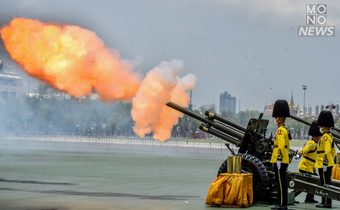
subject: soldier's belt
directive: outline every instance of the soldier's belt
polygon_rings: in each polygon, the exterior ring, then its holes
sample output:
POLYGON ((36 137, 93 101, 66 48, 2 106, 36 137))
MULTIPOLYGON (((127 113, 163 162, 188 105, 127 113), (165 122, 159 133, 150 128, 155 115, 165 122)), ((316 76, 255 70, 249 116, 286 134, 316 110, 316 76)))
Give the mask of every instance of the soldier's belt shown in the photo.
MULTIPOLYGON (((278 148, 278 145, 274 145, 274 148, 278 148)), ((288 148, 288 146, 286 144, 284 148, 288 148)))
POLYGON ((316 147, 315 149, 307 152, 308 153, 314 153, 317 149, 316 147))
POLYGON ((317 162, 315 160, 309 157, 305 156, 302 157, 305 158, 305 159, 310 161, 314 163, 317 162))

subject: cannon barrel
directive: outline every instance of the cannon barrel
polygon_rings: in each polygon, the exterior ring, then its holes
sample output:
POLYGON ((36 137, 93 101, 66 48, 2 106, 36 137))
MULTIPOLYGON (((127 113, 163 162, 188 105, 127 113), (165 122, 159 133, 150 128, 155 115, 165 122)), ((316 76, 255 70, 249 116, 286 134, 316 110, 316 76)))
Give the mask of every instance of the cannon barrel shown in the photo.
POLYGON ((226 124, 243 132, 247 131, 246 130, 246 128, 240 125, 229 120, 224 118, 218 114, 214 112, 208 111, 206 111, 205 114, 208 118, 209 119, 213 120, 216 119, 216 120, 226 124))
MULTIPOLYGON (((241 144, 237 142, 237 144, 236 143, 236 139, 241 142, 243 138, 244 134, 241 131, 230 128, 227 126, 219 122, 216 122, 212 120, 194 112, 186 108, 172 102, 168 102, 167 105, 168 106, 178 111, 187 115, 204 123, 207 128, 211 129, 212 132, 217 131, 219 131, 221 135, 223 132, 224 136, 226 134, 234 138, 231 142, 228 138, 221 138, 229 142, 238 145, 241 144), (213 126, 214 130, 210 128, 213 126)), ((203 129, 203 131, 209 132, 207 131, 203 129)), ((214 134, 210 132, 210 133, 214 135, 214 134)))
POLYGON ((238 148, 241 144, 241 141, 240 141, 234 137, 230 135, 226 134, 223 133, 216 129, 212 127, 209 127, 204 124, 201 124, 199 127, 199 129, 206 132, 218 137, 227 141, 237 146, 238 148))
MULTIPOLYGON (((339 132, 340 132, 340 129, 336 128, 331 128, 331 133, 333 136, 334 141, 338 144, 340 144, 340 136, 337 132, 339 132), (338 131, 336 132, 334 131, 338 131)), ((291 118, 305 124, 306 125, 310 126, 312 124, 306 120, 303 119, 294 115, 291 115, 290 118, 291 118)))
MULTIPOLYGON (((303 123, 310 126, 311 124, 311 123, 305 120, 294 115, 289 116, 293 119, 303 123)), ((340 132, 340 129, 339 129, 335 127, 331 128, 331 130, 333 130, 337 132, 340 132)), ((339 139, 340 137, 340 135, 339 135, 335 133, 334 137, 336 134, 339 139)))
POLYGON ((209 120, 199 114, 195 113, 188 109, 177 104, 172 102, 168 102, 167 105, 168 106, 182 113, 187 115, 200 121, 205 123, 209 123, 209 120))

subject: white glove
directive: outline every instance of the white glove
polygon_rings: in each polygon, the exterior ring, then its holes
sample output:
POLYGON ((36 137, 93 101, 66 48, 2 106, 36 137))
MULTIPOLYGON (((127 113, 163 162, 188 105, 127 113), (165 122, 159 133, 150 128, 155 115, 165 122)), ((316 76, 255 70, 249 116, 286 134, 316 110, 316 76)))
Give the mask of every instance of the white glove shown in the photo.
POLYGON ((327 170, 327 166, 324 165, 323 167, 323 171, 326 172, 327 170))
POLYGON ((301 158, 300 154, 298 154, 295 156, 295 160, 299 160, 301 158))
POLYGON ((277 163, 276 164, 279 171, 281 167, 281 160, 277 160, 277 163))

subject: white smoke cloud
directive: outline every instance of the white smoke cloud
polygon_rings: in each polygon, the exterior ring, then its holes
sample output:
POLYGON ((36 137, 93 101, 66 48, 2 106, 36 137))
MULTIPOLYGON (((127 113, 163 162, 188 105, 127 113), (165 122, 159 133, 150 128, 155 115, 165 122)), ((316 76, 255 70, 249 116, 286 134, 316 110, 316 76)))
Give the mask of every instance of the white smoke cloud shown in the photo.
POLYGON ((170 101, 177 103, 183 106, 187 107, 189 103, 189 98, 187 94, 187 91, 195 87, 196 80, 195 76, 191 74, 185 76, 181 78, 177 75, 183 70, 183 62, 178 60, 173 60, 169 62, 163 62, 148 72, 132 102, 133 105, 131 113, 133 119, 135 123, 134 130, 137 135, 142 137, 146 134, 153 133, 155 139, 163 141, 167 139, 171 136, 172 127, 178 122, 178 118, 183 115, 165 105, 170 101))

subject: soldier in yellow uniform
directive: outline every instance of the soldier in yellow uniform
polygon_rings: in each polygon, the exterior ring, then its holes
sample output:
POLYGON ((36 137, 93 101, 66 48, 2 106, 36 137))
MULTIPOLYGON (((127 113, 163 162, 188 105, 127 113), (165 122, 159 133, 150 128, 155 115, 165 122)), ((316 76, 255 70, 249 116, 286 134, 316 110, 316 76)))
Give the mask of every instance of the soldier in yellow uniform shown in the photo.
MULTIPOLYGON (((322 135, 320 131, 320 127, 317 125, 317 121, 313 121, 309 129, 308 134, 312 137, 311 139, 307 141, 302 150, 301 149, 298 153, 301 157, 298 168, 301 173, 306 174, 316 175, 315 170, 316 154, 317 156, 316 150, 317 152, 317 144, 319 141, 322 135)), ((318 203, 318 201, 314 200, 314 195, 309 193, 308 192, 305 199, 305 203, 318 203)))
POLYGON ((290 112, 288 104, 286 100, 277 100, 274 105, 272 115, 275 119, 277 126, 277 130, 275 136, 274 142, 274 146, 270 162, 274 165, 275 176, 278 189, 279 197, 278 204, 270 209, 284 210, 288 209, 287 208, 288 191, 287 180, 287 170, 289 163, 289 152, 290 148, 289 143, 290 137, 288 129, 285 127, 285 123, 286 117, 290 117, 290 112))
MULTIPOLYGON (((330 184, 331 180, 332 169, 334 165, 335 151, 333 139, 329 129, 334 126, 334 120, 331 111, 322 111, 319 115, 318 120, 318 124, 322 130, 322 136, 320 141, 319 141, 315 166, 318 170, 320 178, 320 182, 321 186, 325 184, 330 184)), ((327 198, 322 197, 322 203, 315 206, 317 207, 322 208, 332 208, 332 200, 327 198)))

